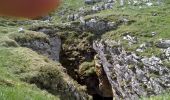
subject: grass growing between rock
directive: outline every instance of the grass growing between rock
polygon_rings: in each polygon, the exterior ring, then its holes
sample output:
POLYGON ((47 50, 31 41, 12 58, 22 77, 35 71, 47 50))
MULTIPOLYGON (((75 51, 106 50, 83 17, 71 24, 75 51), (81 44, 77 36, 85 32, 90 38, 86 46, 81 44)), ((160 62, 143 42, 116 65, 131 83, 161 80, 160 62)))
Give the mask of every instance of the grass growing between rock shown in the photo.
MULTIPOLYGON (((160 39, 170 39, 170 33, 169 35, 170 28, 168 28, 170 25, 170 5, 168 0, 165 0, 166 4, 164 4, 160 6, 146 7, 148 6, 140 6, 143 8, 139 8, 139 6, 126 6, 123 8, 117 7, 119 8, 115 8, 112 10, 103 11, 94 15, 90 15, 93 16, 98 16, 111 21, 115 22, 115 20, 120 19, 126 19, 130 21, 134 20, 132 21, 135 21, 129 24, 125 23, 120 26, 119 27, 117 30, 110 31, 104 34, 103 34, 102 38, 107 39, 115 40, 119 41, 118 40, 124 41, 124 42, 124 46, 128 46, 129 50, 131 48, 131 50, 135 51, 140 44, 147 42, 151 42, 155 43, 156 42, 160 39), (127 33, 132 36, 137 37, 138 41, 138 43, 133 45, 130 47, 128 45, 128 41, 125 41, 123 40, 123 35, 125 34, 127 33), (153 31, 157 35, 153 36, 152 35, 153 31)), ((150 49, 146 50, 146 52, 140 54, 144 55, 149 56, 153 54, 159 54, 160 49, 155 47, 153 44, 153 50, 150 49)))

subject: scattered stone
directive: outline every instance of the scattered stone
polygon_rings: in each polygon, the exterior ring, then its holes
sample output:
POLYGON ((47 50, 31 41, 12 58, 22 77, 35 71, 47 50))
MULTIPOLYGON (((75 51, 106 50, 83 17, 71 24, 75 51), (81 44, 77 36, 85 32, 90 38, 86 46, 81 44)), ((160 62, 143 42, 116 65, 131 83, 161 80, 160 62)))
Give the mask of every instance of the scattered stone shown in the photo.
POLYGON ((144 50, 139 48, 137 48, 136 51, 139 52, 144 52, 144 50))
POLYGON ((112 9, 113 7, 113 3, 106 3, 105 5, 104 3, 105 10, 108 9, 112 9))
POLYGON ((74 21, 80 18, 80 16, 77 12, 76 14, 72 14, 67 16, 67 20, 74 21))
POLYGON ((145 50, 146 48, 147 50, 146 45, 145 43, 144 43, 140 45, 139 48, 136 49, 137 52, 144 52, 145 50))
POLYGON ((135 50, 138 52, 143 52, 148 48, 152 46, 153 45, 149 42, 147 42, 142 44, 135 50))
POLYGON ((157 33, 155 32, 151 32, 152 37, 153 36, 157 35, 157 33))
POLYGON ((152 16, 157 16, 158 14, 157 13, 153 13, 152 16))
MULTIPOLYGON (((114 0, 106 0, 104 3, 104 0, 102 4, 100 4, 92 5, 90 11, 89 9, 87 10, 86 11, 84 7, 79 8, 78 12, 75 13, 77 14, 71 14, 67 16, 67 20, 72 21, 74 21, 78 19, 82 16, 84 16, 96 13, 103 10, 112 9, 114 5, 114 0)), ((93 0, 90 0, 90 2, 93 2, 93 0)), ((95 1, 95 2, 99 2, 100 0, 99 1, 95 1)))
POLYGON ((153 56, 149 58, 144 57, 146 58, 141 59, 141 60, 145 66, 154 66, 162 64, 162 62, 160 58, 153 56))
POLYGON ((170 47, 170 40, 161 40, 155 45, 160 48, 164 48, 165 49, 170 47))
POLYGON ((153 3, 149 2, 145 4, 150 7, 151 5, 152 7, 153 3))
POLYGON ((85 21, 83 17, 81 15, 80 20, 80 22, 83 24, 85 24, 85 21))
POLYGON ((18 29, 19 34, 20 33, 24 33, 25 31, 25 29, 21 27, 18 29))
POLYGON ((95 13, 99 11, 101 11, 101 9, 98 5, 94 5, 93 7, 92 5, 92 9, 93 13, 95 13))
POLYGON ((132 43, 132 44, 137 43, 137 38, 135 37, 129 36, 131 35, 127 35, 122 38, 125 40, 127 40, 132 43))
POLYGON ((166 49, 165 48, 164 52, 166 59, 168 59, 170 62, 170 47, 166 49))
POLYGON ((107 0, 107 3, 115 3, 115 0, 107 0))

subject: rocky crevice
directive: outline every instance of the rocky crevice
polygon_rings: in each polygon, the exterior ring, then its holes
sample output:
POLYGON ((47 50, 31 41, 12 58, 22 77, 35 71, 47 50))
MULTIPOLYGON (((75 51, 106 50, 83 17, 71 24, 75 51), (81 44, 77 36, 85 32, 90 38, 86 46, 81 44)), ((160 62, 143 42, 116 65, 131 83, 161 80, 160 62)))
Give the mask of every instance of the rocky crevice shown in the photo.
MULTIPOLYGON (((37 41, 36 39, 32 41, 30 45, 26 42, 27 45, 22 45, 26 43, 23 42, 18 44, 22 46, 30 48, 46 56, 55 61, 59 61, 66 70, 66 74, 67 73, 75 80, 79 83, 79 84, 84 85, 87 87, 87 91, 90 95, 94 95, 94 99, 95 97, 106 98, 112 98, 113 96, 111 85, 110 85, 107 77, 106 74, 103 69, 102 66, 97 66, 99 65, 98 61, 94 58, 96 54, 96 52, 93 48, 93 41, 100 38, 101 35, 108 31, 117 29, 118 27, 119 26, 123 24, 127 24, 131 23, 131 21, 123 19, 119 19, 119 18, 114 22, 110 22, 109 20, 102 18, 101 18, 96 17, 85 20, 84 22, 73 22, 56 26, 48 26, 50 27, 42 26, 34 27, 30 29, 30 30, 38 32, 43 33, 46 35, 47 39, 48 49, 43 49, 47 47, 47 46, 44 45, 44 41, 33 43, 37 41), (81 69, 83 63, 87 63, 85 62, 90 62, 91 67, 85 69, 86 73, 87 74, 83 74, 82 69, 84 68, 81 69), (58 58, 57 60, 52 58, 54 57, 58 58), (48 55, 46 55, 46 52, 48 52, 48 55), (35 44, 37 45, 32 45, 35 44)), ((89 66, 88 64, 84 66, 82 67, 85 67, 89 66)), ((34 33, 37 34, 39 33, 34 33)))
MULTIPOLYGON (((100 35, 98 34, 85 32, 81 33, 77 31, 63 31, 62 31, 60 27, 60 31, 56 32, 53 31, 49 28, 38 27, 33 29, 32 30, 45 33, 51 35, 50 33, 57 34, 60 36, 62 43, 61 45, 60 60, 59 60, 63 67, 64 66, 65 67, 67 71, 66 71, 72 78, 76 80, 79 84, 84 85, 87 87, 87 92, 91 95, 97 95, 103 97, 112 97, 111 93, 111 88, 107 86, 109 86, 107 78, 103 70, 97 67, 94 60, 94 56, 97 55, 92 46, 93 40, 95 40, 96 36, 94 35, 100 35), (100 70, 100 74, 95 72, 97 68, 99 72, 100 70), (84 64, 83 66, 83 63, 86 63, 89 62, 89 64, 84 64), (85 67, 89 66, 90 64, 90 67, 89 68, 85 68, 85 67), (84 68, 86 69, 85 70, 81 70, 84 68), (85 75, 84 72, 82 71, 86 71, 85 75)), ((98 24, 96 29, 100 28, 100 24, 98 24)), ((69 27, 73 30, 75 28, 72 28, 75 26, 69 27)), ((95 29, 93 26, 92 28, 95 30, 95 29)))
MULTIPOLYGON (((68 62, 65 64, 69 64, 69 66, 64 68, 63 67, 60 69, 57 69, 57 65, 55 69, 55 67, 46 69, 47 68, 42 68, 38 74, 38 75, 32 77, 26 80, 28 82, 34 84, 36 84, 39 88, 44 89, 51 93, 55 95, 60 93, 61 99, 65 97, 65 96, 70 100, 90 100, 90 96, 85 92, 87 90, 75 82, 77 81, 72 80, 71 76, 73 75, 73 77, 78 74, 75 74, 75 66, 72 66, 72 68, 68 68, 72 65, 68 62), (65 76, 70 77, 66 79, 62 76, 65 76), (66 73, 70 74, 70 76, 66 76, 68 75, 66 73), (58 70, 62 71, 60 72, 58 72, 58 70)), ((19 36, 14 36, 16 37, 11 36, 20 46, 29 48, 37 52, 38 53, 48 57, 50 59, 58 62, 61 60, 63 60, 63 57, 60 58, 62 59, 59 59, 61 53, 60 53, 62 45, 61 44, 61 40, 59 36, 60 35, 55 34, 55 31, 53 31, 47 28, 39 28, 39 31, 38 29, 36 33, 35 31, 21 33, 19 36), (44 35, 40 37, 39 37, 38 34, 44 35), (27 38, 31 36, 31 39, 27 38)), ((72 64, 74 63, 76 62, 72 62, 72 64)))

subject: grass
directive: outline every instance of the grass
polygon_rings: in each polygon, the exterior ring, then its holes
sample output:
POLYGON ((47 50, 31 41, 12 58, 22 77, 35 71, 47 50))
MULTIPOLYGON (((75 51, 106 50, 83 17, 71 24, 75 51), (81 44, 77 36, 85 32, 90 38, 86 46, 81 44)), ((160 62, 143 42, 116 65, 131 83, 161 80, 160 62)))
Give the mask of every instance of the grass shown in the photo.
MULTIPOLYGON (((23 51, 28 50, 26 51, 33 54, 33 52, 27 49, 19 48, 12 48, 0 47, 0 96, 1 100, 59 100, 59 97, 55 96, 52 95, 45 91, 43 91, 38 88, 34 85, 31 85, 24 82, 20 81, 20 77, 23 77, 19 74, 26 72, 27 72, 32 69, 32 70, 34 69, 35 70, 37 68, 30 68, 29 63, 31 63, 27 53, 27 58, 24 58, 23 51)), ((32 55, 30 54, 29 54, 30 56, 32 55)))
MULTIPOLYGON (((35 87, 31 86, 28 86, 24 84, 21 85, 17 85, 10 87, 11 86, 6 86, 0 85, 0 96, 1 100, 59 100, 59 97, 58 99, 54 96, 51 95, 45 91, 43 91, 34 86, 35 87)), ((19 83, 21 84, 23 82, 19 83)))
POLYGON ((170 94, 168 93, 164 93, 164 94, 156 96, 152 96, 148 98, 143 98, 140 100, 169 100, 170 98, 170 94))
POLYGON ((29 32, 19 33, 18 32, 16 33, 9 34, 9 38, 10 38, 18 42, 20 41, 21 42, 28 42, 34 40, 40 40, 49 42, 48 36, 45 34, 40 32, 28 31, 29 32))

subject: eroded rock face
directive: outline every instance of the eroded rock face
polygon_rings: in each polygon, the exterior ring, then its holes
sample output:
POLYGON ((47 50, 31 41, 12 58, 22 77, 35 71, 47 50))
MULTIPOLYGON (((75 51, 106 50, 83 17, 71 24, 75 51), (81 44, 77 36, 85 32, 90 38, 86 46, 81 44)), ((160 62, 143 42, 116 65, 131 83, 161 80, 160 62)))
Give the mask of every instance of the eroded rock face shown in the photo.
POLYGON ((80 65, 79 70, 78 72, 82 82, 84 82, 83 84, 87 86, 88 93, 92 95, 98 95, 104 98, 107 97, 105 98, 109 97, 113 97, 112 89, 107 77, 104 71, 99 59, 97 55, 94 57, 94 61, 90 62, 86 62, 80 65))
POLYGON ((61 47, 61 41, 59 37, 60 36, 54 35, 45 35, 44 33, 40 32, 33 32, 31 33, 22 33, 20 34, 24 34, 25 39, 24 39, 21 37, 15 37, 15 41, 17 41, 20 46, 21 44, 21 46, 30 48, 35 51, 37 51, 37 52, 46 56, 55 61, 59 61, 59 55, 61 47), (43 37, 36 37, 36 34, 40 34, 45 36, 43 37), (32 39, 30 40, 27 39, 28 35, 29 36, 32 35, 32 39), (35 38, 34 36, 35 34, 35 38))
POLYGON ((95 49, 99 56, 101 63, 109 81, 111 85, 113 93, 113 97, 117 100, 121 99, 128 100, 136 100, 140 98, 140 97, 154 95, 159 94, 163 92, 170 87, 170 78, 169 69, 164 66, 163 65, 160 58, 154 56, 149 58, 147 57, 141 57, 132 52, 126 52, 122 46, 116 42, 112 41, 95 41, 93 45, 94 50, 95 49))
POLYGON ((98 55, 96 55, 94 59, 95 61, 95 65, 96 73, 98 77, 99 83, 99 93, 98 91, 99 94, 97 95, 101 95, 103 97, 113 97, 112 88, 109 82, 105 72, 104 73, 103 67, 98 57, 98 55))

